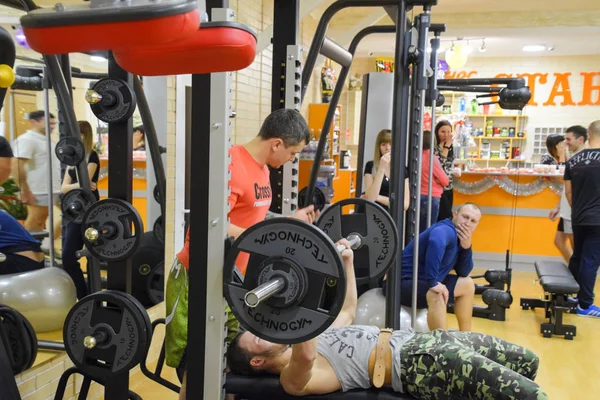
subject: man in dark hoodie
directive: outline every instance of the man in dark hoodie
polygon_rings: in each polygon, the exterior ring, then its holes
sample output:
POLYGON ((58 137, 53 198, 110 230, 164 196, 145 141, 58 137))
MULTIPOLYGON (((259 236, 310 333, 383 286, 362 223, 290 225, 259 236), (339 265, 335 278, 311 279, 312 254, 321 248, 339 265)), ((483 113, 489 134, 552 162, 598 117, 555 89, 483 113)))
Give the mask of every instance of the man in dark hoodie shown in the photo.
MULTIPOLYGON (((447 330, 447 322, 446 313, 448 303, 455 303, 454 310, 461 331, 470 331, 475 290, 474 284, 469 275, 473 268, 471 241, 472 235, 482 216, 480 208, 471 202, 459 206, 452 219, 445 219, 434 224, 419 235, 419 251, 417 297, 417 308, 428 308, 428 324, 430 330, 441 329, 447 330)), ((408 307, 412 306, 413 270, 413 258, 414 240, 403 251, 402 259, 401 286, 401 304, 408 307)))

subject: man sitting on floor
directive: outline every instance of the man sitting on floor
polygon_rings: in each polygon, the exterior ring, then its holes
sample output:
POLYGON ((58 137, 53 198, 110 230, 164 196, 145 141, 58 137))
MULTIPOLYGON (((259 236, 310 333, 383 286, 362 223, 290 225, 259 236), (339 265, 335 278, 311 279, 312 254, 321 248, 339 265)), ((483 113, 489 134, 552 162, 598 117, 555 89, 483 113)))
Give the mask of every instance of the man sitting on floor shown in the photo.
POLYGON ((280 375, 281 386, 288 394, 300 396, 332 393, 339 390, 364 389, 386 386, 397 392, 406 393, 421 399, 478 398, 493 399, 547 399, 548 397, 534 381, 539 363, 538 357, 528 349, 488 335, 465 332, 449 332, 438 330, 426 333, 416 333, 410 329, 396 331, 384 330, 371 326, 348 326, 353 322, 357 304, 357 295, 352 252, 346 239, 339 241, 347 247, 342 253, 347 277, 347 291, 342 310, 330 328, 314 339, 290 346, 272 343, 261 339, 249 332, 238 333, 227 350, 228 366, 233 373, 244 375, 273 374, 280 375))
MULTIPOLYGON (((465 203, 459 207, 452 218, 439 221, 419 235, 419 260, 417 292, 417 309, 428 308, 428 325, 430 330, 441 329, 447 330, 447 303, 455 303, 454 311, 461 331, 471 331, 473 303, 475 291, 474 284, 469 275, 473 268, 471 241, 472 235, 482 216, 479 207, 472 203, 465 203), (453 269, 457 274, 451 274, 453 269)), ((401 304, 408 307, 412 307, 413 269, 413 261, 414 241, 406 246, 402 253, 401 292, 401 304)))

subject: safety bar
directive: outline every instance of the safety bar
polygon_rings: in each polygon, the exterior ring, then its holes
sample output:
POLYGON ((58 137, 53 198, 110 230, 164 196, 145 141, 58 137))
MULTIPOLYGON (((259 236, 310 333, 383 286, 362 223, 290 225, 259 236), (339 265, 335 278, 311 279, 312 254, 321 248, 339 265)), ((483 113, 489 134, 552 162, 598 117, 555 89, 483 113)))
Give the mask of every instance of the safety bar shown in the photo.
POLYGON ((395 33, 396 27, 392 25, 387 26, 372 26, 365 28, 356 34, 349 47, 348 52, 350 63, 342 66, 338 79, 331 98, 319 140, 317 149, 311 170, 307 191, 306 199, 312 199, 314 194, 317 178, 325 147, 327 134, 330 129, 338 102, 340 98, 347 76, 349 72, 354 54, 361 40, 368 35, 376 33, 395 33))
POLYGON ((477 78, 473 79, 446 79, 438 80, 438 86, 445 86, 449 85, 464 86, 487 85, 497 84, 500 85, 505 85, 512 89, 517 89, 526 86, 526 82, 524 78, 477 78))
MULTIPOLYGON (((401 0, 338 0, 329 6, 322 15, 314 35, 308 55, 303 67, 302 78, 302 85, 301 100, 303 100, 306 93, 309 81, 324 40, 328 25, 333 16, 338 12, 343 9, 351 7, 370 7, 393 6, 397 6, 401 0)), ((305 197, 310 200, 313 197, 305 197)))
POLYGON ((333 41, 327 37, 325 37, 321 47, 320 54, 345 67, 349 67, 351 64, 353 59, 353 55, 349 53, 349 51, 345 49, 340 45, 333 41))

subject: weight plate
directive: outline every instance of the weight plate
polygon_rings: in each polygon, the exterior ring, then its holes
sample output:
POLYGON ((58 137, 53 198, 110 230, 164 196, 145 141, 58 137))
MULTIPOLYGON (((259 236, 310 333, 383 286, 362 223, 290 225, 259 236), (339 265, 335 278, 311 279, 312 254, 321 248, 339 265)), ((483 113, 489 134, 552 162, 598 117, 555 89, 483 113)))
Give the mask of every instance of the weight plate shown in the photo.
POLYGON ((119 79, 107 78, 103 78, 93 85, 92 90, 103 97, 97 104, 91 104, 91 109, 95 116, 102 121, 108 123, 118 123, 129 119, 134 113, 136 106, 136 97, 132 88, 125 82, 119 79))
MULTIPOLYGON (((311 204, 313 205, 314 205, 315 211, 321 211, 325 206, 328 203, 325 195, 321 188, 317 187, 316 186, 313 195, 313 200, 311 204)), ((298 194, 298 202, 299 208, 304 208, 311 205, 306 203, 306 198, 308 187, 304 187, 298 194)))
POLYGON ((159 242, 160 244, 164 245, 165 235, 162 215, 160 215, 155 221, 154 225, 153 226, 153 232, 155 236, 155 237, 159 242))
POLYGON ((279 308, 288 306, 303 299, 306 292, 306 284, 307 280, 306 271, 293 262, 289 259, 278 259, 274 257, 270 263, 263 265, 257 276, 257 287, 280 277, 285 279, 286 284, 283 290, 266 300, 272 305, 279 308))
POLYGON ((378 279, 384 275, 394 263, 399 243, 397 228, 389 213, 381 206, 373 202, 359 198, 350 198, 338 202, 331 205, 320 214, 316 224, 322 230, 335 242, 352 234, 358 234, 361 239, 361 246, 354 250, 354 261, 357 284, 362 285, 378 279), (345 214, 343 212, 345 206, 354 206, 354 212, 345 214))
POLYGON ((84 160, 85 154, 85 150, 81 139, 73 137, 68 136, 60 139, 55 148, 55 153, 58 159, 64 164, 71 166, 75 166, 79 164, 84 160))
POLYGON ((140 307, 136 300, 127 294, 114 291, 103 291, 87 296, 78 302, 67 315, 63 331, 63 337, 66 351, 73 362, 85 374, 95 380, 105 380, 117 374, 129 371, 143 360, 149 348, 152 329, 147 313, 141 312, 140 307), (91 349, 85 347, 84 343, 85 339, 100 331, 104 332, 107 336, 105 341, 99 343, 91 349))
POLYGON ((154 305, 161 303, 164 299, 164 262, 160 262, 153 268, 148 277, 147 281, 147 293, 148 297, 154 305))
POLYGON ((158 186, 159 185, 155 185, 154 190, 153 188, 153 193, 154 199, 155 199, 157 203, 161 204, 161 197, 160 190, 158 186))
POLYGON ((62 198, 61 203, 62 217, 68 221, 80 224, 82 223, 83 217, 91 205, 97 201, 94 195, 90 190, 82 188, 77 188, 69 191, 62 198))
POLYGON ((3 340, 6 349, 10 351, 11 359, 10 361, 14 375, 24 372, 32 366, 37 356, 37 338, 32 326, 25 317, 13 308, 6 306, 1 306, 0 311, 0 340, 3 340))
MULTIPOLYGON (((127 300, 131 302, 131 304, 135 305, 138 312, 135 316, 137 320, 142 322, 144 328, 143 330, 147 334, 143 337, 147 339, 146 353, 148 349, 152 339, 153 332, 152 323, 148 314, 145 308, 141 302, 133 296, 127 293, 120 291, 110 291, 114 294, 119 295, 123 297, 127 300)), ((147 355, 145 354, 144 357, 147 355)))
POLYGON ((235 241, 226 257, 224 275, 224 294, 234 314, 243 327, 258 336, 273 343, 292 344, 306 341, 319 335, 331 325, 339 313, 343 304, 346 292, 346 276, 343 262, 332 240, 315 226, 290 218, 277 218, 259 222, 248 229, 235 241), (258 286, 261 272, 270 265, 275 263, 276 268, 283 262, 294 264, 306 275, 305 294, 292 304, 275 306, 269 301, 263 301, 254 308, 246 306, 244 299, 247 292, 258 286), (249 255, 244 283, 240 283, 235 277, 236 261, 241 252, 249 255))
POLYGON ((140 244, 143 232, 143 222, 137 210, 128 202, 118 199, 110 199, 99 200, 89 207, 82 220, 82 232, 84 245, 92 255, 102 261, 109 262, 121 261, 133 255, 140 244), (99 233, 96 239, 87 236, 86 232, 89 228, 93 228, 99 233))

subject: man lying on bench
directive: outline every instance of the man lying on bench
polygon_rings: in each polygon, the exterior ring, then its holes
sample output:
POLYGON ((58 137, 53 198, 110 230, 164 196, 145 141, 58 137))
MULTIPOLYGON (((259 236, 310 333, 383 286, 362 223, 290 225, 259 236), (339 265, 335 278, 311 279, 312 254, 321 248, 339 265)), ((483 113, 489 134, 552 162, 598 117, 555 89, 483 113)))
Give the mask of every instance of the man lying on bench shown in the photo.
POLYGON ((371 326, 352 326, 357 304, 357 296, 352 253, 348 241, 342 240, 347 249, 342 252, 347 276, 347 292, 342 310, 330 328, 314 339, 291 346, 267 342, 248 332, 239 333, 232 342, 227 352, 228 366, 233 373, 250 376, 262 374, 280 375, 280 384, 287 393, 297 396, 327 394, 342 390, 378 388, 383 386, 392 387, 395 392, 408 393, 417 398, 434 399, 463 398, 520 399, 548 399, 546 395, 534 381, 540 359, 528 349, 491 336, 474 333, 437 330, 426 333, 416 333, 409 329, 397 331, 384 330, 371 326))

